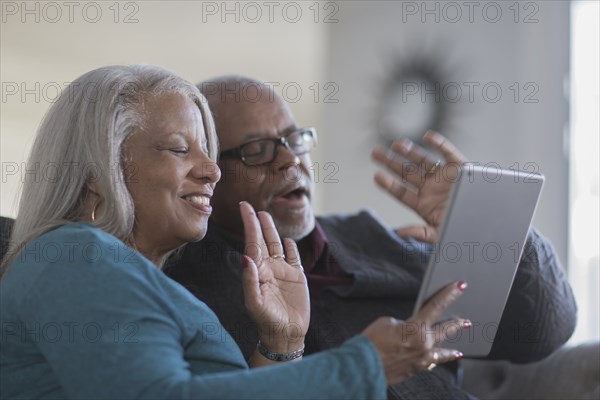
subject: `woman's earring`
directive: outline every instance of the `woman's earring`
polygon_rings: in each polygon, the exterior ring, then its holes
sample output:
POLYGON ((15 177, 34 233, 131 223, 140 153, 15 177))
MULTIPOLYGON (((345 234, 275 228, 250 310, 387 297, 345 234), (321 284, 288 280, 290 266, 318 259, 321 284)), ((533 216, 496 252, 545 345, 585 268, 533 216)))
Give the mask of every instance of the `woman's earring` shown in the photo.
POLYGON ((95 213, 97 208, 100 203, 100 202, 96 203, 95 204, 92 211, 91 216, 92 221, 95 222, 95 213))

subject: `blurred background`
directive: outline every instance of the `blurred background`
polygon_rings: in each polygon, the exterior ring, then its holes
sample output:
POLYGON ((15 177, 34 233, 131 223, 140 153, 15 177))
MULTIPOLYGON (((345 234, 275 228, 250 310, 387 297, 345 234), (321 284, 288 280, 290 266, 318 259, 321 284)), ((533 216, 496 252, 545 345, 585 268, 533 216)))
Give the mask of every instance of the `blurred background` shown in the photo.
POLYGON ((599 140, 599 4, 594 1, 339 1, 269 1, 261 2, 219 1, 1 1, 0 78, 2 85, 0 109, 1 179, 0 215, 15 217, 19 185, 29 168, 24 164, 37 127, 46 110, 70 82, 83 73, 103 65, 142 63, 161 65, 196 83, 224 73, 241 73, 268 81, 290 104, 300 125, 317 127, 320 143, 313 156, 317 193, 314 204, 318 213, 351 212, 367 207, 375 210, 391 227, 417 222, 419 218, 377 189, 371 179, 376 168, 370 159, 370 149, 406 135, 416 141, 430 127, 448 136, 468 158, 481 164, 543 173, 547 180, 533 224, 553 242, 577 294, 580 311, 579 323, 573 342, 599 338, 599 140))

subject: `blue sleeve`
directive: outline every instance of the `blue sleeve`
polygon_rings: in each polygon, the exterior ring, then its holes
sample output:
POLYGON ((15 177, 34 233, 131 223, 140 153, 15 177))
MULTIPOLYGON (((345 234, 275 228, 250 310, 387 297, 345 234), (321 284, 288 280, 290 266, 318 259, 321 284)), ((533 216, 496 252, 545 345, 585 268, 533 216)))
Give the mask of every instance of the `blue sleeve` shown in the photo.
MULTIPOLYGON (((223 353, 224 373, 194 373, 185 355, 183 328, 186 323, 184 316, 177 313, 164 288, 163 275, 141 255, 135 254, 127 262, 114 258, 114 242, 99 242, 101 255, 92 262, 82 259, 55 263, 36 276, 34 284, 21 300, 19 317, 30 328, 35 324, 42 335, 36 338, 36 349, 48 364, 68 398, 101 398, 105 399, 128 398, 254 398, 385 398, 385 379, 377 352, 369 341, 360 335, 338 349, 308 358, 299 362, 251 370, 242 365, 228 362, 232 359, 223 353), (53 335, 53 328, 61 328, 62 335, 53 335)), ((192 344, 196 346, 206 338, 199 334, 192 344)), ((219 362, 217 350, 210 363, 219 362)))
POLYGON ((386 399, 386 380, 376 350, 368 339, 363 336, 356 336, 339 348, 312 355, 298 362, 288 362, 280 365, 249 370, 193 377, 191 381, 172 391, 164 391, 157 397, 170 398, 269 399, 386 399))

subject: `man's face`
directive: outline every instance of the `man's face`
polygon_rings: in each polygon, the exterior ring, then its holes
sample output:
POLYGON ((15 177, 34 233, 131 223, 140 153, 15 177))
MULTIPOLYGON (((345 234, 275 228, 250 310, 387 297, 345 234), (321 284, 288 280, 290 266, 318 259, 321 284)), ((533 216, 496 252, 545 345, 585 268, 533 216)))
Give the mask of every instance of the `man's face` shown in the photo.
MULTIPOLYGON (((298 156, 284 146, 279 146, 276 157, 272 162, 256 166, 247 166, 239 158, 225 157, 218 162, 222 172, 222 179, 215 188, 213 206, 213 220, 219 225, 241 236, 243 229, 238 203, 243 200, 248 201, 257 211, 266 210, 272 215, 280 236, 299 240, 311 232, 315 223, 311 200, 314 186, 309 153, 298 156)), ((263 138, 277 138, 299 129, 286 103, 276 95, 271 98, 265 95, 257 102, 240 100, 227 103, 209 102, 215 116, 221 151, 232 149, 254 139, 263 138)))

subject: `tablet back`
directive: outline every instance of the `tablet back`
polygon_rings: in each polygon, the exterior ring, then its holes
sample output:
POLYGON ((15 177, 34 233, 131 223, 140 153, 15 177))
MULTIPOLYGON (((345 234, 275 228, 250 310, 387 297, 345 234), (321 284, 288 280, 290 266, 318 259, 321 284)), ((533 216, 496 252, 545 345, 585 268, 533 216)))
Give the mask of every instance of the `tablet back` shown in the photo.
MULTIPOLYGON (((527 235, 545 178, 541 174, 465 164, 459 171, 446 215, 440 230, 439 241, 435 244, 416 304, 415 313, 426 300, 446 285, 454 281, 463 280, 469 285, 463 295, 449 307, 441 320, 445 320, 457 316, 473 321, 473 326, 448 339, 442 346, 459 350, 466 356, 479 357, 487 355, 491 349, 525 243, 527 235)), ((516 332, 498 332, 502 335, 514 335, 516 332)), ((451 180, 455 177, 444 177, 451 180)))

